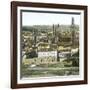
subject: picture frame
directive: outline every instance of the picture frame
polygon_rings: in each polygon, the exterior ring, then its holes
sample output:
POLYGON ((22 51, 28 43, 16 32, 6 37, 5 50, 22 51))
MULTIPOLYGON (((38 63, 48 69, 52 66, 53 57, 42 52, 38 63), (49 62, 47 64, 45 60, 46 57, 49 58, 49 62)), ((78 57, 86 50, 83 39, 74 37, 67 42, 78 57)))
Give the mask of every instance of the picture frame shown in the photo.
POLYGON ((11 87, 12 89, 17 88, 27 88, 38 87, 55 86, 74 85, 87 84, 88 82, 87 73, 87 6, 79 5, 56 4, 50 3, 46 3, 28 2, 24 2, 12 1, 11 4, 11 87), (75 32, 69 30, 73 30, 73 29, 75 25, 75 32), (77 51, 74 55, 73 52, 76 50, 77 51), (70 47, 70 51, 68 54, 69 49, 70 47), (69 58, 70 61, 66 60, 69 58), (71 44, 69 45, 66 44, 71 44), (65 58, 63 59, 60 58, 65 58))

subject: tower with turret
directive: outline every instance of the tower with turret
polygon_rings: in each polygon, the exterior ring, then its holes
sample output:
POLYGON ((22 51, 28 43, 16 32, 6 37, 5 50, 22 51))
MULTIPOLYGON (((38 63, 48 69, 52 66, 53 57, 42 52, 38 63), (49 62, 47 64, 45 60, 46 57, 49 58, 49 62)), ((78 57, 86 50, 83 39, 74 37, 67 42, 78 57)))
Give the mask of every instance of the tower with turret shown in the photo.
POLYGON ((75 26, 74 17, 72 17, 71 24, 71 38, 72 46, 74 49, 75 45, 75 26))

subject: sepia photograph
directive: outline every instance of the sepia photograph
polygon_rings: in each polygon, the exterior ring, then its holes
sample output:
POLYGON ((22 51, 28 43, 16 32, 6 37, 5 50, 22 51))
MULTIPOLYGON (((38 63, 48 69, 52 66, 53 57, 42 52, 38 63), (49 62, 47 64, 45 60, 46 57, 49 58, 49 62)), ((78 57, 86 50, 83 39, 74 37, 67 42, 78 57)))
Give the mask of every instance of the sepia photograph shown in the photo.
POLYGON ((80 24, 80 13, 70 13, 58 12, 54 12, 48 11, 50 12, 44 11, 29 11, 31 10, 24 11, 22 9, 21 14, 22 18, 21 33, 21 73, 20 77, 23 79, 24 78, 29 78, 42 77, 61 76, 79 75, 79 42, 80 24))
POLYGON ((14 0, 11 4, 11 87, 14 88, 20 88, 35 87, 54 86, 69 85, 86 84, 87 82, 87 6, 74 5, 58 4, 43 3, 23 2, 14 2, 14 0))

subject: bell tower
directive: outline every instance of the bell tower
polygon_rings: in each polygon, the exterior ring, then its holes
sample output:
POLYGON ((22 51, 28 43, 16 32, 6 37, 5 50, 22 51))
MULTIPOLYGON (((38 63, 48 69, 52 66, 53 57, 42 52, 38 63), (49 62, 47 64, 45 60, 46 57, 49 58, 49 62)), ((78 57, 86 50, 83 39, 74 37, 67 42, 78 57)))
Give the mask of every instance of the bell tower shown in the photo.
POLYGON ((75 26, 74 17, 72 17, 71 24, 71 30, 72 34, 71 32, 71 38, 72 46, 74 49, 75 45, 75 26))

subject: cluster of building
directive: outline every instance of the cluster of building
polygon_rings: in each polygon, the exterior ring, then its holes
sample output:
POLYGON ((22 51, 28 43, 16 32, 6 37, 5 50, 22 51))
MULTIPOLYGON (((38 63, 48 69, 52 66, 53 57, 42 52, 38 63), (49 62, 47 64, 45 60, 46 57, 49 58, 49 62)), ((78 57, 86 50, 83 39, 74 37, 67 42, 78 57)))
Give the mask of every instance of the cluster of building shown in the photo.
POLYGON ((71 34, 69 35, 72 35, 68 37, 64 37, 64 35, 62 39, 61 32, 57 29, 61 29, 58 27, 60 27, 58 23, 57 27, 56 25, 52 25, 52 31, 48 32, 43 32, 45 33, 39 32, 39 35, 38 33, 35 28, 35 30, 32 31, 34 32, 24 32, 24 34, 22 34, 22 56, 23 62, 25 62, 31 64, 41 64, 52 63, 56 63, 66 59, 67 57, 71 57, 73 53, 74 53, 78 52, 79 48, 79 29, 77 32, 75 29, 74 18, 72 18, 71 29, 71 34), (58 31, 60 32, 57 32, 58 31))

